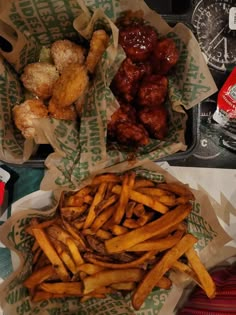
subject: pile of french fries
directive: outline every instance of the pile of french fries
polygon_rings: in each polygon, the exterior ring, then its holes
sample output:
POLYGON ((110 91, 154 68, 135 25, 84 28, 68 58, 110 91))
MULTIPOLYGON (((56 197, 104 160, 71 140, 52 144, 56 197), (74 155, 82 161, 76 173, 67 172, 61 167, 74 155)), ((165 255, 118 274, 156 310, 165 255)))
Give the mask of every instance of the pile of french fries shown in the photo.
POLYGON ((191 234, 187 232, 185 221, 192 209, 193 194, 187 187, 176 183, 158 183, 136 176, 135 172, 127 172, 121 175, 110 173, 99 175, 93 178, 92 182, 78 191, 62 194, 56 215, 50 220, 40 222, 37 218, 33 218, 25 231, 34 237, 34 243, 32 247, 33 259, 31 275, 24 282, 24 286, 28 288, 32 301, 36 302, 46 299, 72 296, 77 297, 83 302, 91 298, 105 298, 107 294, 119 291, 125 294, 132 291, 132 305, 137 311, 141 306, 150 292, 156 287, 167 289, 171 288, 172 283, 169 277, 170 271, 183 272, 192 278, 205 292, 209 298, 214 298, 216 289, 214 282, 201 262, 193 246, 198 240, 191 234))

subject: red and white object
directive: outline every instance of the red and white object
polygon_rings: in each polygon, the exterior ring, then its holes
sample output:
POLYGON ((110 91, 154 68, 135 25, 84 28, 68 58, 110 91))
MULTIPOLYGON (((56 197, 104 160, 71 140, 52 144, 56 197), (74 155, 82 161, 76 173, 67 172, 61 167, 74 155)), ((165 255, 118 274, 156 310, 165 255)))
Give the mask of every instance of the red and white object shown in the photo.
POLYGON ((5 191, 5 185, 8 181, 10 178, 10 174, 6 171, 1 168, 0 169, 0 207, 3 204, 5 191))

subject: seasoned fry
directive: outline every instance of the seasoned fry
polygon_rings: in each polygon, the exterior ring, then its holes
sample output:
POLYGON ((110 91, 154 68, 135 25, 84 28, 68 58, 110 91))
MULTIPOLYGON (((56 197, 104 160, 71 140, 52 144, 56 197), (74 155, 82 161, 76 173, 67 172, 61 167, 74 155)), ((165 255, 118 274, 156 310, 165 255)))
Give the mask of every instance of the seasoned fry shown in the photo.
MULTIPOLYGON (((138 202, 151 208, 161 213, 166 213, 169 209, 168 207, 156 200, 151 196, 145 195, 137 191, 131 190, 130 193, 130 199, 134 201, 138 202)), ((121 186, 117 185, 113 187, 112 192, 118 194, 122 193, 121 192, 121 186)))
POLYGON ((113 234, 116 235, 121 235, 128 232, 129 231, 128 228, 125 227, 120 225, 113 225, 110 229, 113 234))
POLYGON ((185 219, 191 211, 193 205, 189 204, 177 206, 174 210, 168 212, 155 221, 149 223, 144 226, 132 231, 122 235, 113 238, 109 240, 105 241, 105 245, 108 252, 109 253, 122 252, 120 251, 126 250, 137 244, 150 238, 154 236, 160 236, 158 235, 168 234, 171 228, 172 228, 185 219))
POLYGON ((171 193, 163 189, 151 187, 152 188, 146 187, 142 187, 135 190, 141 193, 153 196, 159 197, 167 195, 170 195, 171 193))
POLYGON ((84 294, 87 294, 101 287, 108 286, 115 283, 126 282, 137 282, 141 280, 144 274, 144 271, 140 269, 136 268, 132 268, 128 269, 124 269, 120 270, 121 269, 115 270, 117 269, 111 270, 105 270, 90 276, 84 279, 84 294))
POLYGON ((133 210, 136 204, 136 202, 131 201, 129 202, 128 203, 126 207, 125 214, 127 218, 131 218, 133 214, 133 210))
POLYGON ((95 219, 96 216, 95 211, 96 206, 103 200, 106 191, 107 185, 107 183, 106 182, 102 182, 99 186, 98 190, 89 209, 89 211, 86 220, 84 224, 84 227, 85 229, 90 227, 95 219))
POLYGON ((192 278, 200 287, 202 287, 200 281, 199 283, 199 279, 198 279, 196 274, 195 273, 188 265, 183 263, 179 261, 177 261, 173 264, 172 269, 186 274, 192 278))
POLYGON ((172 247, 179 242, 182 237, 184 233, 184 231, 179 231, 177 230, 173 235, 155 240, 148 240, 144 242, 138 244, 130 248, 129 247, 129 251, 135 252, 144 251, 148 251, 155 250, 160 252, 168 249, 172 247))
POLYGON ((27 227, 25 231, 29 234, 31 235, 33 234, 32 229, 35 228, 42 229, 46 228, 50 226, 56 222, 58 218, 53 218, 53 219, 42 222, 41 223, 37 222, 37 224, 34 220, 31 225, 27 227))
POLYGON ((108 231, 102 230, 104 229, 99 229, 96 233, 96 235, 100 238, 104 240, 107 240, 112 238, 112 234, 108 231))
MULTIPOLYGON (((176 199, 174 195, 165 195, 158 197, 158 200, 162 203, 167 206, 170 206, 171 207, 176 205, 176 199)), ((189 201, 188 199, 187 203, 189 201)))
POLYGON ((137 178, 135 181, 134 188, 134 190, 139 190, 139 188, 146 187, 153 187, 155 186, 154 182, 153 182, 150 180, 141 178, 137 178))
POLYGON ((35 302, 39 302, 45 300, 46 300, 53 298, 64 298, 65 296, 65 294, 55 294, 43 291, 41 291, 37 290, 34 294, 32 298, 32 301, 35 302))
POLYGON ((116 195, 112 195, 107 199, 105 199, 100 202, 95 208, 95 211, 96 215, 99 215, 102 211, 108 207, 109 207, 115 203, 118 199, 118 196, 116 195))
POLYGON ((163 183, 158 185, 158 188, 174 193, 177 195, 182 196, 188 196, 193 200, 195 199, 192 193, 186 186, 176 183, 163 183))
POLYGON ((156 285, 155 286, 160 288, 163 289, 167 290, 171 288, 172 284, 172 281, 168 278, 164 276, 156 283, 156 285))
POLYGON ((24 282, 23 284, 29 289, 36 287, 39 284, 52 277, 56 275, 56 273, 52 265, 48 265, 44 267, 39 269, 31 274, 24 282))
POLYGON ((135 229, 141 226, 137 223, 137 221, 133 219, 125 219, 123 223, 123 226, 129 229, 135 229))
POLYGON ((108 173, 109 174, 104 174, 95 176, 92 181, 91 185, 93 186, 96 185, 100 185, 100 184, 105 182, 110 183, 110 182, 113 183, 120 183, 121 181, 121 179, 119 175, 108 173))
POLYGON ((143 205, 142 204, 138 204, 134 207, 133 212, 133 214, 137 216, 138 217, 142 217, 145 213, 145 209, 143 205))
POLYGON ((109 206, 111 207, 106 208, 101 214, 97 216, 92 225, 91 228, 92 231, 97 232, 103 225, 103 224, 109 220, 114 212, 115 208, 113 206, 109 206))
POLYGON ((40 289, 47 292, 55 294, 60 294, 68 296, 81 296, 83 295, 82 282, 59 282, 57 283, 41 283, 39 286, 40 289))
POLYGON ((216 286, 213 280, 206 269, 205 268, 197 254, 193 248, 189 248, 185 253, 186 256, 192 268, 195 272, 200 282, 203 289, 208 297, 212 299, 213 298, 215 297, 216 291, 216 286))
POLYGON ((154 215, 155 215, 154 212, 145 212, 144 214, 137 219, 137 224, 140 226, 142 226, 146 224, 153 219, 154 215))
POLYGON ((171 267, 173 263, 177 260, 190 248, 198 241, 194 236, 190 234, 186 234, 177 244, 168 251, 164 255, 158 263, 147 273, 139 284, 132 297, 132 304, 135 309, 139 309, 143 303, 147 296, 158 282, 163 276, 171 267))
POLYGON ((87 275, 91 275, 101 271, 102 270, 104 270, 104 268, 95 264, 88 263, 84 263, 86 264, 83 264, 79 266, 78 265, 78 270, 83 272, 87 274, 87 275))
POLYGON ((55 250, 49 240, 45 232, 41 229, 33 228, 32 231, 39 245, 47 257, 54 267, 55 270, 61 279, 63 281, 67 281, 71 278, 70 277, 63 263, 55 250))
POLYGON ((97 260, 97 256, 91 253, 86 253, 85 256, 87 260, 94 264, 105 268, 114 269, 124 269, 136 267, 142 264, 152 257, 158 252, 154 251, 149 251, 137 259, 127 263, 121 263, 119 264, 115 263, 111 263, 99 260, 98 258, 97 260))
POLYGON ((64 217, 66 219, 71 221, 74 220, 84 213, 88 208, 87 204, 82 204, 81 206, 77 206, 63 207, 60 209, 62 217, 64 217))
POLYGON ((80 253, 78 248, 73 240, 74 239, 68 238, 66 241, 66 245, 67 245, 76 264, 79 265, 84 263, 84 261, 80 253))
POLYGON ((79 244, 78 244, 80 249, 85 249, 86 247, 85 243, 81 236, 80 235, 79 231, 75 230, 77 229, 75 228, 69 223, 65 220, 63 220, 63 224, 69 233, 79 244))
POLYGON ((38 247, 39 248, 35 251, 34 255, 32 264, 33 263, 34 265, 38 260, 40 256, 42 253, 42 251, 40 247, 38 247))
POLYGON ((132 291, 136 286, 135 282, 121 282, 119 283, 111 284, 110 287, 116 290, 123 290, 132 291))

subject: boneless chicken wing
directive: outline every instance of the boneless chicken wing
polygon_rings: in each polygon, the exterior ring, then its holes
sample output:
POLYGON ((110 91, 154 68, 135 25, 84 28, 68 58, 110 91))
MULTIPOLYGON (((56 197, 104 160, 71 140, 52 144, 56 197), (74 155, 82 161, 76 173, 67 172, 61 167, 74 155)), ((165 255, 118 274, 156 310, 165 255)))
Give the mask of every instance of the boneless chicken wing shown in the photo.
POLYGON ((157 41, 154 47, 152 58, 154 68, 155 68, 156 73, 163 74, 167 74, 172 67, 177 63, 179 57, 179 53, 177 49, 174 41, 170 38, 167 38, 157 41))
POLYGON ((143 126, 143 125, 137 123, 135 124, 129 121, 124 121, 126 122, 121 122, 117 124, 116 129, 116 136, 119 143, 121 144, 134 146, 135 147, 147 145, 149 142, 149 138, 148 133, 143 126))
POLYGON ((55 66, 51 64, 44 62, 38 62, 30 64, 29 64, 24 68, 24 72, 21 76, 21 80, 25 88, 37 96, 42 99, 48 99, 52 94, 53 88, 55 83, 59 77, 59 74, 55 66))
POLYGON ((32 99, 34 100, 27 100, 19 105, 15 105, 13 108, 13 117, 16 127, 21 131, 23 136, 26 138, 30 139, 34 138, 35 134, 35 129, 33 123, 33 119, 38 118, 42 118, 47 117, 48 113, 47 107, 46 107, 42 101, 37 99, 32 99))
POLYGON ((114 95, 119 96, 124 100, 128 102, 131 102, 136 94, 139 86, 140 80, 142 76, 142 72, 140 68, 131 61, 131 59, 127 58, 126 58, 121 65, 113 80, 111 85, 111 89, 114 94, 114 95))
POLYGON ((81 46, 74 43, 69 40, 56 40, 51 46, 51 55, 55 65, 57 69, 61 74, 63 70, 63 69, 67 67, 68 65, 73 64, 83 64, 85 60, 85 55, 86 49, 81 46))
POLYGON ((74 105, 72 105, 62 108, 59 107, 54 103, 50 99, 48 108, 49 114, 50 116, 56 119, 63 120, 76 120, 77 118, 77 113, 74 105))
POLYGON ((168 115, 167 109, 162 105, 161 106, 153 108, 145 108, 141 110, 138 114, 140 121, 148 132, 151 137, 156 139, 163 140, 166 135, 167 135, 168 127, 167 125, 168 115))
POLYGON ((150 26, 142 24, 132 24, 120 29, 119 38, 119 43, 123 48, 126 54, 132 61, 136 62, 143 61, 147 60, 155 45, 158 39, 156 31, 150 26))
POLYGON ((163 103, 167 95, 168 81, 166 77, 158 75, 149 75, 151 76, 147 76, 143 79, 138 91, 137 95, 137 99, 138 105, 143 106, 151 107, 156 106, 158 106, 163 103))

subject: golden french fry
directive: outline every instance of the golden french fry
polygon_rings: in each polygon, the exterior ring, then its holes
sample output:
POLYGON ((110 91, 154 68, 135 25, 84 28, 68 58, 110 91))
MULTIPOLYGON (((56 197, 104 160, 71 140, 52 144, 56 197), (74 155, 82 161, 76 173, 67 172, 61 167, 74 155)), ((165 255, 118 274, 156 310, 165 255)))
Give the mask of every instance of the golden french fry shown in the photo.
POLYGON ((35 252, 34 254, 32 263, 35 264, 38 260, 40 256, 42 253, 42 251, 40 247, 38 247, 38 248, 35 252))
POLYGON ((135 229, 139 227, 140 227, 140 226, 135 219, 125 219, 123 223, 123 226, 129 229, 135 229))
POLYGON ((163 184, 158 184, 158 188, 174 193, 177 195, 182 196, 189 196, 193 201, 195 198, 193 194, 190 190, 190 189, 183 185, 178 183, 161 183, 163 184))
POLYGON ((114 195, 109 195, 111 196, 107 199, 102 200, 95 208, 95 211, 96 215, 99 215, 102 211, 108 207, 109 207, 115 203, 118 199, 118 196, 113 194, 114 195))
POLYGON ((81 230, 82 229, 84 225, 84 221, 75 221, 74 223, 73 221, 73 225, 77 230, 81 230))
POLYGON ((52 265, 48 265, 46 266, 41 268, 36 271, 35 271, 25 280, 23 284, 29 289, 36 287, 39 284, 52 277, 56 275, 56 273, 52 265))
POLYGON ((189 204, 181 205, 177 206, 173 211, 168 212, 156 220, 134 230, 122 235, 113 238, 105 241, 105 245, 108 253, 114 253, 123 251, 128 249, 135 245, 148 239, 155 236, 159 236, 168 234, 174 227, 185 219, 192 210, 192 206, 189 202, 189 204))
POLYGON ((68 238, 66 241, 66 245, 67 245, 70 251, 74 261, 75 262, 77 266, 84 263, 84 261, 80 253, 78 248, 73 240, 74 239, 68 238))
POLYGON ((54 239, 50 239, 59 256, 64 263, 70 271, 74 274, 77 272, 77 269, 73 260, 65 248, 65 245, 59 241, 58 241, 54 239))
POLYGON ((200 287, 202 287, 196 274, 189 266, 179 261, 177 261, 173 264, 172 268, 173 270, 181 272, 186 274, 192 278, 200 287))
POLYGON ((88 208, 89 207, 85 204, 83 204, 79 206, 71 206, 63 207, 59 210, 61 210, 61 214, 65 217, 71 217, 69 216, 73 217, 77 216, 77 217, 84 213, 88 208))
POLYGON ((157 262, 155 266, 147 272, 142 280, 139 284, 132 297, 132 304, 135 309, 139 309, 145 300, 147 296, 164 275, 171 267, 175 261, 179 259, 187 250, 193 246, 193 244, 197 242, 197 240, 194 236, 190 234, 186 234, 177 244, 166 252, 161 259, 157 262))
POLYGON ((107 208, 96 217, 91 227, 91 230, 95 232, 97 232, 103 225, 105 223, 109 220, 114 212, 115 208, 116 207, 111 206, 107 208))
POLYGON ((145 209, 143 205, 141 204, 137 204, 133 209, 133 214, 137 216, 138 217, 142 217, 145 213, 145 209))
POLYGON ((184 231, 176 231, 174 234, 165 238, 161 238, 156 240, 148 240, 144 242, 138 244, 130 248, 129 247, 129 251, 135 252, 144 251, 148 251, 155 250, 160 252, 168 249, 172 247, 179 242, 182 237, 184 233, 184 231))
POLYGON ((147 252, 140 257, 130 262, 124 263, 111 263, 100 260, 99 260, 97 255, 90 253, 86 253, 85 256, 88 261, 96 265, 100 266, 104 268, 113 269, 124 269, 136 267, 142 264, 147 261, 154 256, 158 252, 156 251, 151 251, 147 252))
POLYGON ((89 228, 92 224, 96 216, 95 211, 96 206, 103 200, 106 190, 107 186, 107 182, 102 182, 99 186, 99 187, 91 205, 89 209, 89 211, 86 219, 84 225, 84 229, 89 228))
MULTIPOLYGON (((130 199, 137 202, 147 206, 158 212, 162 213, 166 213, 169 209, 169 208, 154 198, 152 196, 143 194, 137 191, 131 190, 130 193, 130 199)), ((112 191, 113 193, 120 194, 121 192, 121 186, 117 185, 113 187, 112 191)))
POLYGON ((138 190, 139 188, 146 187, 153 187, 155 186, 154 182, 153 182, 150 180, 141 178, 137 178, 135 181, 134 188, 134 190, 138 190))
POLYGON ((158 197, 158 200, 165 205, 171 207, 176 205, 176 199, 174 195, 165 195, 158 197))
POLYGON ((164 276, 156 283, 156 285, 155 286, 160 288, 163 289, 167 290, 171 288, 172 284, 172 281, 168 278, 164 276))
POLYGON ((102 230, 104 229, 99 229, 96 233, 96 235, 100 238, 104 240, 107 240, 112 238, 112 234, 108 231, 102 230))
POLYGON ((160 197, 166 195, 170 195, 171 193, 163 189, 162 189, 155 187, 150 187, 152 188, 146 187, 142 187, 135 190, 137 191, 144 194, 153 196, 158 197, 160 197))
POLYGON ((123 290, 132 291, 136 286, 135 282, 121 282, 119 283, 115 283, 110 285, 110 287, 116 290, 123 290))
POLYGON ((190 201, 191 200, 193 199, 189 196, 181 196, 177 198, 176 199, 176 205, 180 204, 184 204, 190 201))
POLYGON ((153 219, 154 215, 155 215, 154 212, 145 212, 144 214, 137 219, 137 222, 139 226, 142 226, 146 224, 153 219))
POLYGON ((109 270, 105 270, 97 273, 93 275, 89 276, 83 280, 84 286, 84 294, 87 294, 101 287, 108 286, 115 283, 124 282, 137 282, 141 280, 144 274, 144 271, 138 268, 131 268, 129 269, 109 270))
POLYGON ((133 210, 136 204, 136 202, 130 201, 129 201, 126 207, 125 211, 125 215, 127 218, 131 218, 133 214, 133 210))
POLYGON ((98 175, 93 178, 91 185, 100 185, 100 184, 105 182, 120 183, 121 181, 121 180, 120 176, 115 174, 108 173, 106 174, 98 175))
POLYGON ((46 228, 50 226, 56 222, 58 218, 56 216, 55 218, 39 223, 40 222, 36 223, 36 222, 27 227, 25 230, 27 233, 32 235, 33 234, 32 229, 35 228, 42 229, 46 228))
POLYGON ((39 285, 39 289, 50 293, 56 294, 60 294, 68 296, 82 296, 83 294, 83 289, 82 282, 59 282, 55 283, 42 283, 39 285))
POLYGON ((39 245, 37 241, 35 239, 34 244, 31 250, 33 251, 31 252, 35 252, 39 247, 39 245))
MULTIPOLYGON (((122 183, 120 194, 120 196, 115 213, 114 212, 113 220, 114 224, 120 224, 121 221, 124 216, 125 212, 125 209, 127 205, 129 200, 130 192, 132 190, 134 183, 135 177, 135 173, 130 173, 132 174, 125 173, 122 183)), ((112 190, 113 191, 114 187, 112 190)))
POLYGON ((202 287, 206 294, 211 299, 215 297, 216 291, 216 286, 212 278, 200 260, 200 259, 194 249, 191 246, 185 253, 186 256, 192 268, 196 274, 202 287))
POLYGON ((110 229, 113 234, 116 235, 121 235, 128 232, 128 228, 125 227, 120 225, 113 225, 110 229))
POLYGON ((43 291, 37 290, 34 293, 33 298, 32 296, 32 301, 35 302, 39 302, 45 300, 47 300, 53 298, 63 298, 66 296, 63 294, 55 294, 43 291))
POLYGON ((78 270, 83 272, 87 274, 87 275, 91 275, 101 271, 102 270, 104 270, 104 268, 100 266, 94 264, 88 263, 84 263, 86 264, 83 264, 79 266, 78 265, 78 270))
POLYGON ((105 294, 91 293, 92 294, 88 294, 81 297, 80 302, 83 303, 93 298, 98 298, 102 299, 106 298, 106 295, 105 294))
POLYGON ((69 233, 78 243, 79 248, 81 249, 85 249, 86 247, 85 243, 81 236, 80 237, 80 232, 76 230, 77 229, 72 226, 74 225, 72 225, 65 220, 63 220, 63 223, 65 227, 69 233))
POLYGON ((42 229, 33 228, 32 231, 39 245, 47 257, 54 267, 55 270, 57 274, 58 274, 62 281, 67 281, 71 278, 70 277, 62 261, 58 255, 56 251, 50 242, 47 235, 46 234, 42 229))

